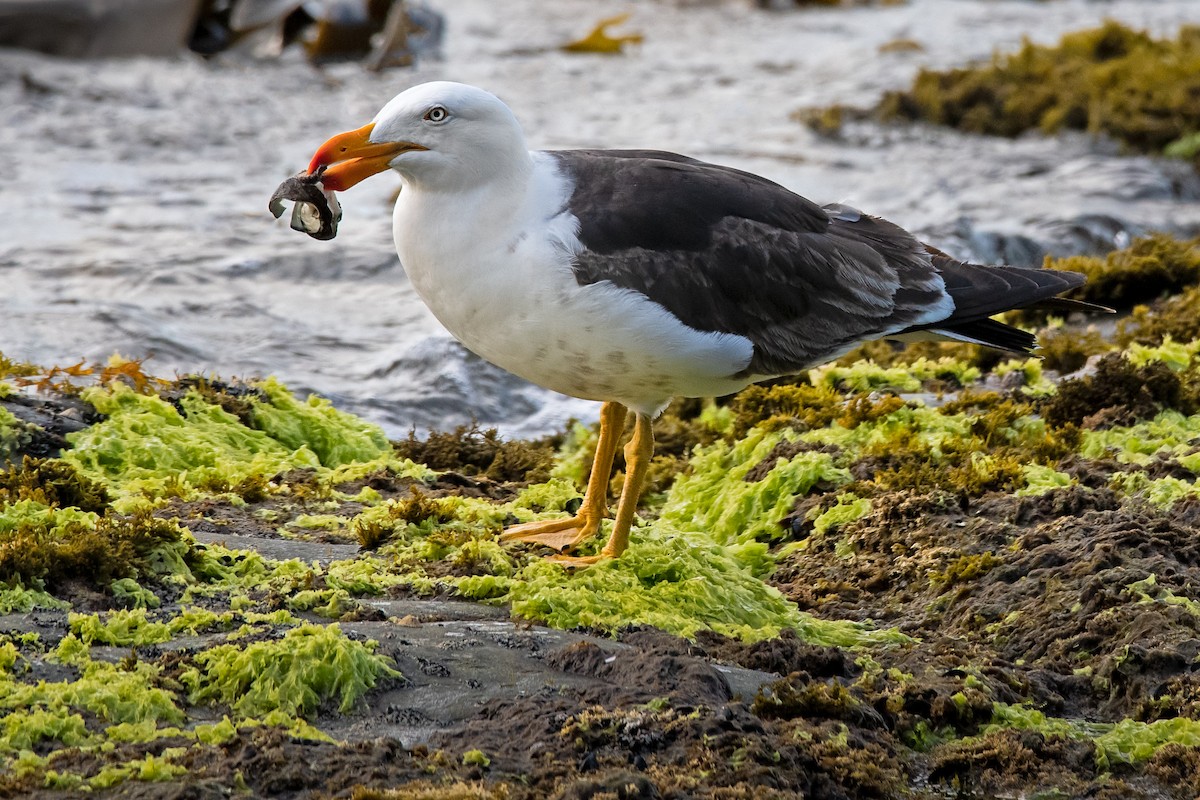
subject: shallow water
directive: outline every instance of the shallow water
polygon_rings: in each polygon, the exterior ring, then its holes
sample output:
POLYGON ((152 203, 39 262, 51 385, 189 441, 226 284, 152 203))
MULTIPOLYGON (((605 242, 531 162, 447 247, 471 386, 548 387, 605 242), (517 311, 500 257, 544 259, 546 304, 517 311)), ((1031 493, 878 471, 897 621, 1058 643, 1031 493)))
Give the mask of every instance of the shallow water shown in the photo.
POLYGON ((838 102, 868 105, 885 89, 905 86, 919 66, 950 66, 1019 46, 1022 35, 1049 44, 1065 32, 1114 18, 1167 36, 1200 16, 1195 0, 1019 1, 912 0, 905 6, 763 12, 741 3, 639 4, 627 27, 644 33, 645 45, 623 57, 581 56, 557 52, 554 45, 582 35, 594 20, 628 9, 627 2, 462 0, 438 4, 449 20, 443 58, 377 76, 350 64, 317 71, 292 52, 276 62, 235 57, 70 61, 0 50, 0 148, 8 155, 0 243, 0 352, 45 364, 104 358, 114 352, 149 360, 152 372, 215 372, 225 377, 276 374, 298 391, 316 391, 398 433, 476 419, 516 435, 556 429, 568 416, 593 416, 595 406, 533 388, 479 361, 449 339, 413 294, 392 251, 388 205, 399 179, 383 175, 342 196, 345 218, 335 241, 317 242, 272 219, 265 204, 278 182, 305 166, 314 148, 332 133, 364 124, 393 93, 433 78, 461 80, 490 88, 513 106, 533 147, 634 146, 668 149, 756 171, 820 202, 842 201, 890 218, 958 256, 1034 264, 1043 254, 1108 249, 1147 229, 1200 232, 1200 179, 1184 164, 1118 154, 1113 146, 1078 135, 1010 141, 929 129, 853 125, 841 141, 822 140, 789 117, 797 108, 838 102), (917 40, 924 52, 880 54, 877 47, 898 37, 917 40))

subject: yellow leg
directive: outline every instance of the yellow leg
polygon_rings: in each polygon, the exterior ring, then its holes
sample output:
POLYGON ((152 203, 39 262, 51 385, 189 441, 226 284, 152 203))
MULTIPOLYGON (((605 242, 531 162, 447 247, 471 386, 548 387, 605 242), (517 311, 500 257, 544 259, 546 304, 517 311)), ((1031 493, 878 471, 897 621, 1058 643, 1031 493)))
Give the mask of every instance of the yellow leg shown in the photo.
POLYGON ((551 560, 569 566, 580 567, 589 565, 606 558, 615 558, 621 555, 628 546, 630 531, 654 449, 652 418, 638 412, 632 438, 625 447, 626 474, 610 539, 597 555, 588 557, 552 556, 551 560))
POLYGON ((575 517, 526 523, 507 528, 500 537, 501 541, 522 541, 542 544, 561 551, 573 547, 595 535, 607 513, 607 491, 616 449, 625 424, 626 408, 619 403, 605 402, 601 409, 599 434, 596 451, 584 498, 579 510, 575 517))

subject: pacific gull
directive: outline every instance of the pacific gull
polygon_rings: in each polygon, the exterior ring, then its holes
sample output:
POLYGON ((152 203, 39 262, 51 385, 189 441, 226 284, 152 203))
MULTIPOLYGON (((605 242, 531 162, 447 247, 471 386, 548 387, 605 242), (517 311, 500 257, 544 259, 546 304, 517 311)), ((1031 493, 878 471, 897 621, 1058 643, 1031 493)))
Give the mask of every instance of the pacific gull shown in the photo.
POLYGON ((372 174, 393 168, 403 181, 392 219, 396 250, 414 288, 442 324, 471 351, 514 374, 556 392, 602 402, 597 449, 582 505, 573 517, 516 525, 501 536, 569 551, 598 533, 607 514, 607 488, 628 408, 635 414, 634 432, 625 447, 626 475, 609 539, 596 556, 553 558, 576 567, 624 552, 653 449, 652 421, 674 396, 726 396, 758 381, 790 375, 839 357, 868 339, 949 339, 1027 355, 1037 345, 1033 335, 988 318, 1009 309, 1043 304, 1067 309, 1093 306, 1055 296, 1085 282, 1078 273, 964 263, 924 244, 896 225, 843 204, 818 205, 758 175, 666 152, 647 150, 530 151, 514 113, 492 93, 460 83, 432 82, 409 88, 388 102, 369 124, 327 140, 308 167, 328 192, 345 190, 372 174))

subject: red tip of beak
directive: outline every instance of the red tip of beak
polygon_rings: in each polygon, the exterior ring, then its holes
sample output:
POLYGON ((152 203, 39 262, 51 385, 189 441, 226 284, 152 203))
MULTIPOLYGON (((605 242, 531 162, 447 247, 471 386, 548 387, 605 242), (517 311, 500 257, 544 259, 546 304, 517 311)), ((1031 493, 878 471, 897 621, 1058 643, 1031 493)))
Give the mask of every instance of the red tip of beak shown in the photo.
POLYGON ((403 151, 428 149, 414 143, 400 142, 372 143, 370 138, 375 123, 369 123, 361 128, 336 135, 320 146, 309 163, 308 171, 310 175, 325 166, 321 181, 326 190, 341 191, 347 189, 369 176, 388 169, 392 160, 403 151))

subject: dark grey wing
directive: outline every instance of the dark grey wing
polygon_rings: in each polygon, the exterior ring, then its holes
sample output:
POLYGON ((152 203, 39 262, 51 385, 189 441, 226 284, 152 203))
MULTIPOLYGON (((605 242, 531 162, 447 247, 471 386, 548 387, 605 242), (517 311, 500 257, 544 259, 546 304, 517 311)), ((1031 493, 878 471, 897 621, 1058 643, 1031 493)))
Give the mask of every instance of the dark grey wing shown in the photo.
POLYGON ((567 207, 579 220, 583 250, 573 266, 577 280, 584 285, 603 281, 644 294, 694 329, 739 334, 754 343, 754 356, 746 374, 786 374, 834 357, 860 341, 949 316, 953 309, 929 254, 915 238, 893 224, 838 206, 825 209, 772 182, 753 174, 656 151, 559 151, 554 153, 575 184, 567 207))
POLYGON ((583 247, 573 266, 576 279, 584 285, 605 281, 646 295, 693 329, 743 335, 753 343, 754 354, 746 375, 785 375, 838 356, 864 340, 920 332, 946 335, 1016 352, 1029 352, 1037 343, 1031 334, 987 318, 1009 309, 1049 303, 1079 305, 1053 296, 1082 284, 1082 274, 1015 267, 988 267, 961 262, 925 245, 899 226, 839 204, 821 207, 760 176, 659 151, 559 151, 554 153, 575 184, 567 209, 578 218, 583 247))

